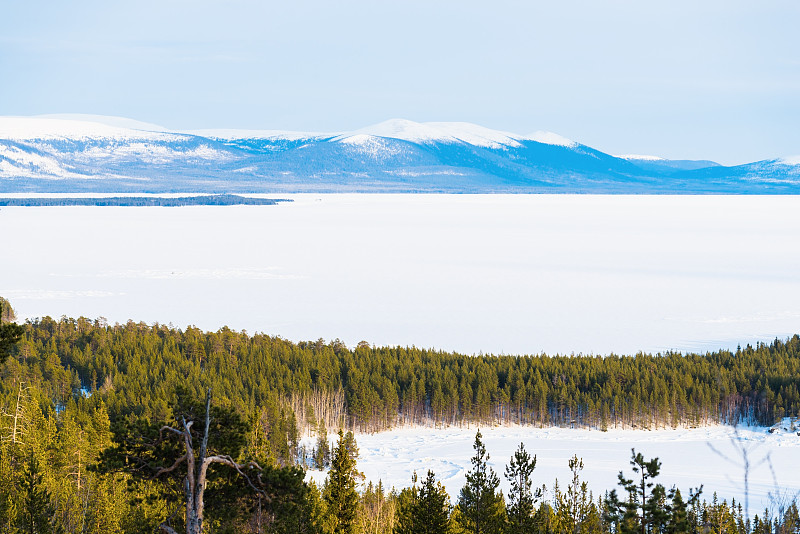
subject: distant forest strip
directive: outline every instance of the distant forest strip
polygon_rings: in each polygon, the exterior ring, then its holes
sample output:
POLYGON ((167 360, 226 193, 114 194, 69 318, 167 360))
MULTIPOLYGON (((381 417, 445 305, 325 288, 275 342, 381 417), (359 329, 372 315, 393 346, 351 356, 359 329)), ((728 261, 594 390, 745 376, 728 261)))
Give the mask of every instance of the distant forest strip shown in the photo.
MULTIPOLYGON (((770 425, 784 417, 800 414, 800 336, 730 351, 684 355, 680 353, 594 356, 475 356, 409 347, 373 347, 364 341, 351 349, 339 341, 291 342, 275 336, 237 332, 226 327, 213 332, 131 322, 111 326, 100 320, 46 317, 25 323, 25 333, 2 368, 4 378, 20 379, 39 388, 58 404, 89 393, 104 400, 112 419, 131 416, 158 420, 168 414, 176 388, 186 388, 199 399, 209 387, 219 403, 235 407, 251 419, 267 416, 284 444, 287 436, 324 425, 328 428, 347 427, 354 430, 377 431, 408 423, 464 424, 469 423, 514 423, 543 426, 556 425, 587 426, 603 429, 618 427, 654 428, 666 426, 748 422, 770 425)), ((0 397, 12 397, 12 380, 4 380, 0 397)))
POLYGON ((59 197, 51 198, 47 197, 31 198, 0 198, 0 206, 42 207, 63 206, 111 206, 134 207, 148 207, 152 206, 165 207, 200 206, 265 205, 275 205, 281 202, 292 202, 287 199, 276 199, 245 197, 237 195, 221 194, 219 195, 208 195, 177 197, 59 197))

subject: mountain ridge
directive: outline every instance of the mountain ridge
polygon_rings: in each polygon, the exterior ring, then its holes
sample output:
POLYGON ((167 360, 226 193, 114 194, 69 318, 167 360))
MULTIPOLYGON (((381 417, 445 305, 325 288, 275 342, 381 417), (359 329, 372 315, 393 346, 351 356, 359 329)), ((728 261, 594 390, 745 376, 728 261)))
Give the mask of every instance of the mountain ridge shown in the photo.
POLYGON ((706 160, 670 160, 652 156, 614 156, 550 132, 521 135, 463 122, 415 122, 396 118, 350 132, 311 133, 274 130, 208 130, 178 131, 119 117, 61 115, 36 117, 0 117, 0 192, 252 193, 337 192, 504 193, 695 194, 800 194, 800 158, 790 156, 728 167, 706 160))

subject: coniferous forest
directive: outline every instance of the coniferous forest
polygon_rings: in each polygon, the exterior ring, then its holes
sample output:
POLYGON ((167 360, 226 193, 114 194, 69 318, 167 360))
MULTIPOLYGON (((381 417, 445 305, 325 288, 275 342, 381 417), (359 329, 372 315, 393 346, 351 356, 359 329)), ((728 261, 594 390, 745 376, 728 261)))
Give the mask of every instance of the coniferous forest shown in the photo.
POLYGON ((2 300, 0 331, 0 532, 59 533, 175 532, 310 533, 595 533, 634 534, 722 532, 734 534, 800 533, 800 518, 794 501, 748 515, 741 504, 691 488, 666 487, 659 483, 660 461, 631 451, 630 464, 621 466, 616 488, 590 488, 580 479, 584 461, 576 456, 569 461, 570 481, 540 481, 536 476, 536 455, 522 444, 500 474, 486 463, 490 454, 477 432, 471 466, 459 495, 448 495, 433 472, 420 473, 403 488, 385 488, 380 481, 365 481, 358 471, 358 445, 352 431, 380 431, 406 422, 445 425, 510 423, 608 428, 649 428, 743 422, 770 425, 784 417, 800 414, 800 337, 706 354, 472 356, 410 347, 375 347, 363 342, 350 349, 339 341, 292 342, 276 337, 223 329, 213 332, 131 322, 111 325, 100 319, 42 318, 16 326, 9 302, 2 300), (319 486, 304 480, 306 468, 328 468, 326 483, 319 486), (317 436, 314 449, 299 446, 301 435, 317 436), (498 488, 504 476, 512 488, 505 496, 498 488), (331 448, 327 436, 337 436, 331 448))

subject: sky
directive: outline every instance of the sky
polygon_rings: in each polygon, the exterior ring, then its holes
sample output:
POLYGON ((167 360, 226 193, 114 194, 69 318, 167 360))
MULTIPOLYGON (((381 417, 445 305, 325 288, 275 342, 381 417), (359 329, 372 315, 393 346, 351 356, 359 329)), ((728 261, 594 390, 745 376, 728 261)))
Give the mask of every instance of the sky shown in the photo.
POLYGON ((711 159, 727 165, 800 154, 800 3, 794 1, 562 1, 558 2, 439 0, 391 2, 359 1, 266 1, 142 0, 135 2, 26 0, 5 3, 0 21, 0 115, 79 113, 123 116, 175 129, 230 128, 336 131, 352 130, 396 117, 419 121, 464 121, 521 134, 547 129, 612 154, 652 154, 675 159, 711 159))

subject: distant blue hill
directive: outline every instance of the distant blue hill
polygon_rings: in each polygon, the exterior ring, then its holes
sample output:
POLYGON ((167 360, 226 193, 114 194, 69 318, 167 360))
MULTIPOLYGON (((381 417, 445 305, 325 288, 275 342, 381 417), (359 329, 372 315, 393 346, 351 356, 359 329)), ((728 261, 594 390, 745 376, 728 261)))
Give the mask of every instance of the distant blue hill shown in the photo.
POLYGON ((777 159, 726 168, 711 161, 668 160, 635 156, 615 157, 548 132, 522 136, 462 123, 417 123, 395 120, 345 134, 306 134, 289 132, 205 131, 186 133, 118 127, 97 122, 64 119, 0 117, 0 193, 40 192, 161 193, 422 192, 447 193, 492 193, 709 194, 800 194, 800 160, 777 159))

